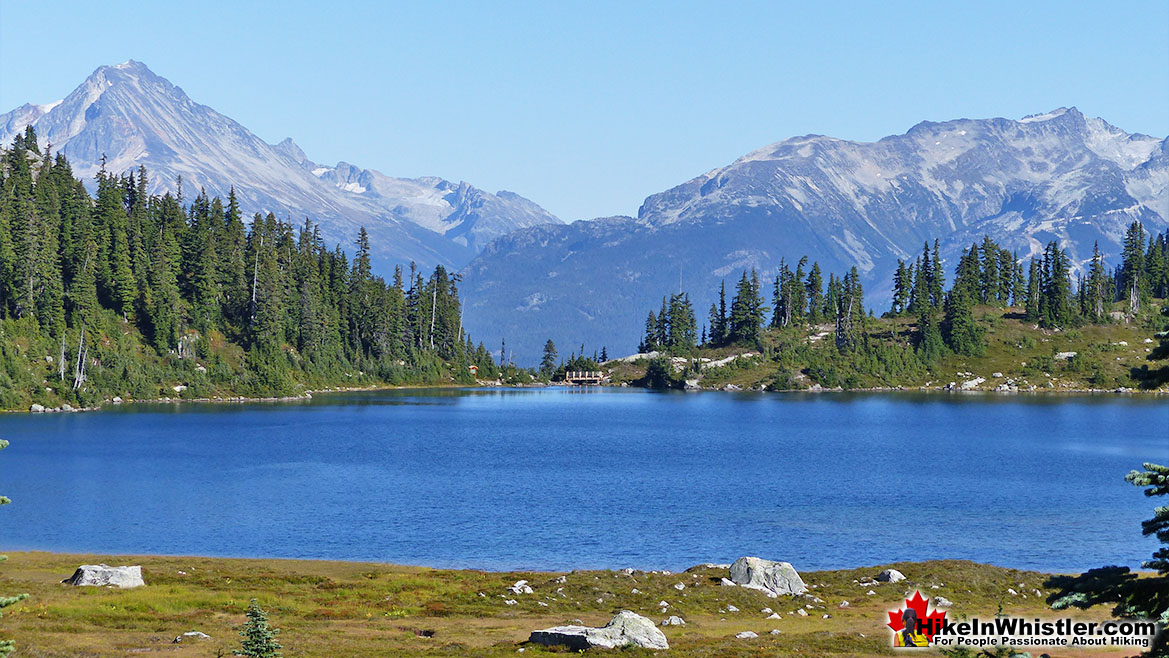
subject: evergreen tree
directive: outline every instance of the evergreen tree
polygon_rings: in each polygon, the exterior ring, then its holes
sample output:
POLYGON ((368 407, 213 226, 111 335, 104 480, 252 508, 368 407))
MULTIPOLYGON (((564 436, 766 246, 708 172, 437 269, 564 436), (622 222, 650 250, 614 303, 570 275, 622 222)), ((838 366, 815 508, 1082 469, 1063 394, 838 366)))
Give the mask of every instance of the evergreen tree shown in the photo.
POLYGON ((1105 304, 1108 290, 1104 265, 1099 249, 1098 242, 1095 242, 1093 250, 1093 254, 1086 283, 1086 304, 1085 313, 1093 322, 1100 322, 1105 316, 1105 304))
POLYGON ((904 260, 898 258, 898 265, 893 278, 893 293, 891 309, 891 314, 895 316, 904 314, 908 311, 910 292, 912 286, 912 282, 909 277, 909 271, 904 260))
POLYGON ((252 658, 281 658, 280 649, 284 648, 276 641, 276 635, 280 633, 280 629, 269 626, 267 614, 258 604, 257 599, 251 599, 246 615, 247 619, 238 634, 242 637, 241 649, 233 651, 234 655, 252 658))
POLYGON ((1027 321, 1038 321, 1041 316, 1041 309, 1040 300, 1041 286, 1040 267, 1037 259, 1032 259, 1030 263, 1025 299, 1025 311, 1024 316, 1027 321))
POLYGON ((646 321, 642 340, 639 346, 639 353, 646 353, 656 351, 658 347, 657 336, 658 321, 656 316, 653 311, 650 311, 646 321))
POLYGON ((959 355, 980 356, 985 353, 985 329, 975 322, 972 311, 972 296, 970 292, 955 285, 947 297, 945 308, 945 315, 942 325, 942 334, 949 348, 959 355))
POLYGON ((1145 247, 1145 231, 1140 221, 1134 221, 1128 228, 1124 237, 1123 246, 1121 272, 1121 281, 1130 314, 1135 315, 1140 311, 1142 303, 1148 299, 1148 286, 1145 277, 1146 252, 1145 247))
POLYGON ((805 287, 807 293, 808 305, 808 321, 813 324, 817 324, 823 320, 824 312, 823 282, 821 270, 817 262, 813 262, 812 269, 808 275, 805 287))
POLYGON ((541 372, 547 375, 551 375, 556 369, 559 357, 554 342, 549 338, 544 347, 543 356, 540 367, 541 372))
POLYGON ((732 301, 729 321, 728 342, 747 343, 755 342, 759 336, 767 309, 762 301, 757 273, 753 271, 749 279, 745 270, 737 286, 735 296, 732 301))
POLYGON ((935 317, 935 311, 927 304, 923 304, 918 317, 915 350, 924 363, 931 363, 946 352, 945 343, 935 317))

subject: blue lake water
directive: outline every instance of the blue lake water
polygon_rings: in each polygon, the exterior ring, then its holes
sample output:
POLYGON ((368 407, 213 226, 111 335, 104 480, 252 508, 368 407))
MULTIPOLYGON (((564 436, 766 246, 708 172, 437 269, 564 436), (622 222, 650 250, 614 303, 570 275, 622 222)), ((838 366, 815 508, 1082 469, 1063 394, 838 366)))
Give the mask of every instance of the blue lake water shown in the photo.
POLYGON ((1068 572, 1106 564, 1138 565, 1157 547, 1154 539, 1140 536, 1140 521, 1151 516, 1154 503, 1122 477, 1145 461, 1169 463, 1169 401, 1149 398, 878 394, 791 394, 655 393, 638 390, 542 389, 417 390, 320 395, 304 403, 128 405, 92 413, 0 415, 0 435, 13 444, 0 455, 0 491, 15 501, 0 511, 0 546, 4 549, 347 559, 486 569, 681 568, 750 554, 791 561, 800 569, 852 567, 904 560, 964 558, 1006 566, 1068 572))

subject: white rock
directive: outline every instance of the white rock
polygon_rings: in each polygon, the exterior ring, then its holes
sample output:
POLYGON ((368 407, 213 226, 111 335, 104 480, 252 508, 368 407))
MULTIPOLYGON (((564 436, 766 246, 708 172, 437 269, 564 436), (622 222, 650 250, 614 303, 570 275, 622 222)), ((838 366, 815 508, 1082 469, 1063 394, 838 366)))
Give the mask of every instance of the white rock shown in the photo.
POLYGON ((800 616, 804 616, 804 617, 808 616, 808 614, 805 609, 801 608, 796 611, 796 613, 800 616))
POLYGON ((572 625, 555 627, 531 632, 529 642, 552 646, 562 646, 578 651, 593 648, 614 648, 630 646, 652 649, 669 649, 666 637, 648 618, 626 610, 617 614, 605 627, 599 628, 572 625))
POLYGON ((187 390, 188 387, 185 385, 176 385, 171 388, 177 393, 181 393, 187 390))
POLYGON ((181 643, 185 640, 189 641, 196 640, 208 640, 213 639, 208 635, 199 631, 188 631, 174 638, 173 643, 177 644, 181 643))
POLYGON ((994 372, 993 374, 992 372, 992 377, 997 378, 1002 378, 1003 374, 1000 372, 994 372))
POLYGON ((896 583, 905 580, 906 578, 901 572, 895 569, 887 569, 879 573, 876 579, 879 582, 883 582, 896 583))
POLYGON ((677 583, 673 586, 675 589, 680 591, 685 589, 685 585, 683 583, 679 582, 680 583, 677 583))
POLYGON ((640 594, 640 590, 636 588, 634 588, 631 590, 631 594, 640 594))
POLYGON ((40 404, 35 403, 30 406, 29 411, 35 413, 40 413, 45 412, 45 407, 40 404))
POLYGON ((838 606, 838 608, 845 608, 849 607, 849 602, 847 601, 842 601, 838 606))
POLYGON ((972 390, 977 388, 978 386, 986 381, 985 378, 980 377, 976 377, 976 378, 965 381, 961 384, 961 390, 972 390))
POLYGON ((729 587, 733 587, 737 586, 736 583, 726 578, 721 578, 720 585, 729 587))
POLYGON ((121 404, 123 403, 123 399, 119 396, 115 396, 114 398, 113 396, 112 403, 115 404, 121 404))
POLYGON ((945 598, 940 596, 934 597, 934 605, 940 607, 950 607, 954 605, 952 602, 945 598))
POLYGON ((777 613, 772 613, 765 618, 768 619, 773 619, 777 620, 783 618, 777 613))
POLYGON ((1013 596, 1017 596, 1018 592, 1012 588, 1008 588, 1007 592, 1011 595, 1013 596))
POLYGON ((757 634, 751 631, 743 631, 736 634, 735 637, 738 639, 748 639, 757 638, 758 636, 757 634))
POLYGON ((665 626, 684 626, 686 623, 684 619, 678 616, 670 616, 662 621, 660 625, 665 626))
POLYGON ((771 614, 773 611, 770 607, 766 607, 761 610, 762 615, 763 614, 771 614))
POLYGON ((97 565, 81 565, 71 577, 62 581, 63 583, 78 586, 110 586, 122 588, 130 588, 144 586, 140 566, 127 566, 113 567, 103 564, 97 565))
POLYGON ((732 605, 726 605, 726 610, 733 613, 735 612, 739 612, 739 610, 736 606, 732 605))
POLYGON ((507 605, 512 606, 517 604, 517 601, 512 599, 507 599, 503 602, 507 605))
POLYGON ((520 595, 521 594, 533 594, 533 589, 528 585, 528 581, 524 580, 519 580, 512 586, 507 589, 514 594, 520 595))
POLYGON ((872 596, 870 595, 875 595, 876 593, 875 591, 870 589, 870 590, 867 591, 866 594, 872 596))
POLYGON ((562 575, 552 579, 552 583, 565 584, 567 581, 566 576, 562 575))
POLYGON ((1069 360, 1077 356, 1077 352, 1071 351, 1066 352, 1059 352, 1054 355, 1054 360, 1069 360))
POLYGON ((773 595, 796 595, 805 593, 808 589, 791 563, 771 561, 755 557, 741 557, 730 566, 730 579, 737 585, 766 592, 773 595))
POLYGON ((769 634, 774 635, 778 635, 782 633, 783 632, 779 629, 772 629, 769 633, 769 634))
POLYGON ((666 608, 669 607, 669 603, 663 600, 658 603, 658 607, 662 608, 666 608))

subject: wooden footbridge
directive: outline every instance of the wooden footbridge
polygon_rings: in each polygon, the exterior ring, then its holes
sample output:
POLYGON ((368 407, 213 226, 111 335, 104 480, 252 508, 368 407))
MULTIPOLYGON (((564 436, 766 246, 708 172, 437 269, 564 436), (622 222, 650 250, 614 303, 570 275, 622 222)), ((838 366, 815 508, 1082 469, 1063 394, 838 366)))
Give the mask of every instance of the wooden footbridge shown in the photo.
POLYGON ((570 385, 599 385, 608 377, 605 373, 594 371, 569 371, 565 373, 565 382, 570 385))

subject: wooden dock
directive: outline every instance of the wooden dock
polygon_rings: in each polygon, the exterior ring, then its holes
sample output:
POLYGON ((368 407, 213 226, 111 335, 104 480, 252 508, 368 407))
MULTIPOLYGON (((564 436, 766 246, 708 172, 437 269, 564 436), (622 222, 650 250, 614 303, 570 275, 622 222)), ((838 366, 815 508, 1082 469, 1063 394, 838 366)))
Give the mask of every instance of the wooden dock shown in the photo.
POLYGON ((572 385, 599 385, 608 377, 605 373, 594 371, 568 371, 565 375, 565 383, 572 385))

